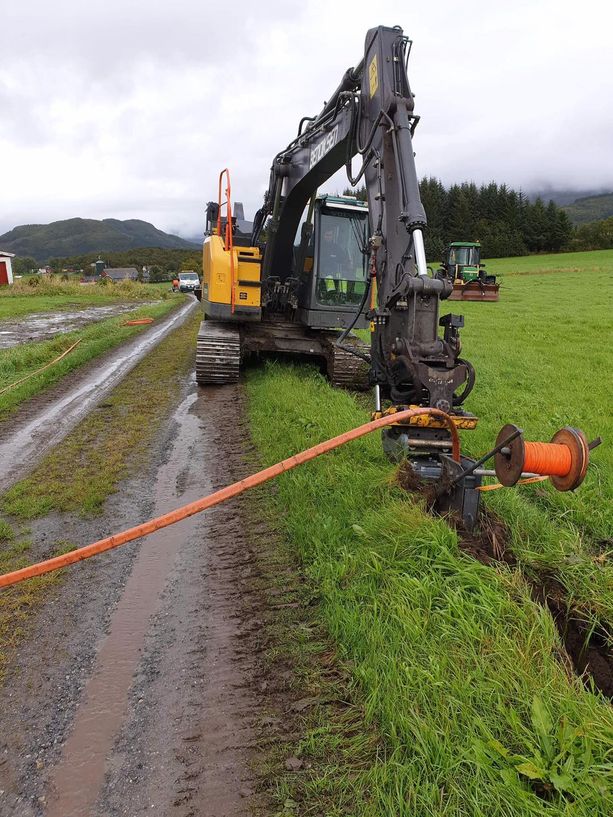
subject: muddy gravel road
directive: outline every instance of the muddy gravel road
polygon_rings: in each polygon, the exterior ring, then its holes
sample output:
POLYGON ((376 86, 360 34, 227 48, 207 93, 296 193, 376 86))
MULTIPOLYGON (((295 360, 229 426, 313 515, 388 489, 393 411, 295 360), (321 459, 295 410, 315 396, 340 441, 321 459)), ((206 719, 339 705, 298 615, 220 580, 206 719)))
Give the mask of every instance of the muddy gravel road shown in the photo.
MULTIPOLYGON (((248 814, 253 784, 249 761, 254 742, 253 722, 259 708, 252 685, 253 661, 245 635, 258 627, 247 581, 253 568, 239 499, 146 538, 68 569, 59 585, 52 587, 17 655, 4 685, 0 722, 0 816, 5 817, 105 817, 143 814, 214 817, 248 814)), ((199 389, 193 381, 186 387, 181 403, 158 436, 149 468, 125 482, 120 491, 108 500, 103 516, 89 520, 63 515, 33 523, 32 539, 69 540, 82 544, 192 500, 245 475, 242 455, 247 432, 243 426, 240 387, 199 389)))
POLYGON ((171 331, 188 318, 198 307, 197 299, 192 300, 118 348, 101 356, 62 379, 57 385, 34 398, 16 412, 10 424, 6 423, 0 431, 0 481, 4 488, 27 473, 46 451, 66 436, 71 429, 125 377, 127 373, 171 331))

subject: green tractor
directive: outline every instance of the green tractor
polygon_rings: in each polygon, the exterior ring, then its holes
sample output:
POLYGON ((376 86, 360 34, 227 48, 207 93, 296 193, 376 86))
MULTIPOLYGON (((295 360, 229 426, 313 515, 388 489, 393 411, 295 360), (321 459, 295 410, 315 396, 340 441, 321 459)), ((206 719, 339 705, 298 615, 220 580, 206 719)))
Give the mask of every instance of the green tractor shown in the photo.
POLYGON ((437 277, 444 278, 451 278, 453 282, 453 291, 448 300, 481 301, 499 301, 499 286, 496 282, 496 277, 486 273, 484 264, 480 264, 480 242, 451 242, 449 246, 440 268, 437 272, 437 277))

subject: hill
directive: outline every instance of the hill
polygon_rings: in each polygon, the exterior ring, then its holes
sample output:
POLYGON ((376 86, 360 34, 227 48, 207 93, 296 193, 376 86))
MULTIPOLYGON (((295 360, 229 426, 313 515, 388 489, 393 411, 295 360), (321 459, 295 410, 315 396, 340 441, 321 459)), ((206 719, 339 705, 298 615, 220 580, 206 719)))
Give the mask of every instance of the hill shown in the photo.
POLYGON ((73 218, 44 225, 25 225, 19 226, 0 236, 0 248, 20 256, 29 256, 41 263, 53 258, 70 256, 89 252, 104 253, 147 247, 156 247, 166 249, 192 249, 200 246, 177 236, 163 232, 150 223, 136 219, 123 220, 111 219, 96 220, 92 219, 73 218))
POLYGON ((602 194, 584 197, 576 199, 573 203, 564 207, 563 208, 575 225, 579 225, 602 220, 613 216, 613 193, 602 194))
POLYGON ((555 188, 550 186, 541 188, 531 189, 524 191, 531 202, 535 201, 538 196, 546 203, 552 200, 561 207, 572 205, 577 199, 596 196, 610 192, 607 187, 601 187, 597 189, 590 188, 576 189, 555 188))

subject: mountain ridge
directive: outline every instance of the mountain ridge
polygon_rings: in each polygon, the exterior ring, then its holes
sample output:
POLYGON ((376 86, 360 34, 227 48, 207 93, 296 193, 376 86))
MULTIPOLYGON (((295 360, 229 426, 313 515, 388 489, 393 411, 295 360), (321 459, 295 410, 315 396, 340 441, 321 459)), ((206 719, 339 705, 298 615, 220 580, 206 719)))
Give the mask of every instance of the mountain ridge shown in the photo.
POLYGON ((562 208, 568 215, 575 226, 605 219, 613 216, 613 192, 609 192, 577 198, 573 203, 562 208))
POLYGON ((195 249, 200 247, 196 243, 158 229, 152 224, 140 219, 131 219, 123 220, 111 218, 99 220, 76 217, 43 224, 19 225, 0 236, 0 249, 22 257, 29 256, 42 263, 52 258, 71 256, 91 252, 103 253, 149 247, 168 249, 195 249))

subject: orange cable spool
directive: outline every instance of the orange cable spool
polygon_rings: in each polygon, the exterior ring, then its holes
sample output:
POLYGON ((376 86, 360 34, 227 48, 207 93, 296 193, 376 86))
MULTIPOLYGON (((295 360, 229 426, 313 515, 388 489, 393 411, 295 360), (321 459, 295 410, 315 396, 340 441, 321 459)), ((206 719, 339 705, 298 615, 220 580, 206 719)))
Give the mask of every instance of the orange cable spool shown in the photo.
MULTIPOLYGON (((501 451, 495 455, 495 468, 497 477, 503 486, 510 487, 516 484, 523 473, 548 476, 556 489, 560 491, 573 490, 581 484, 585 476, 589 462, 589 449, 587 439, 581 430, 566 426, 555 434, 550 443, 538 442, 526 442, 521 434, 514 439, 501 451)), ((519 429, 513 424, 506 424, 497 436, 497 446, 519 429)))
POLYGON ((570 449, 566 446, 552 443, 534 442, 525 442, 525 448, 524 471, 541 475, 567 476, 572 466, 572 457, 570 449))

